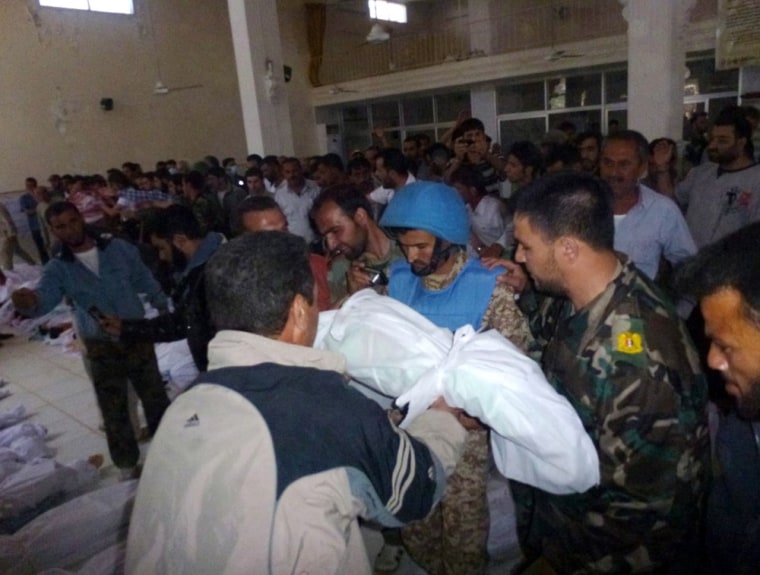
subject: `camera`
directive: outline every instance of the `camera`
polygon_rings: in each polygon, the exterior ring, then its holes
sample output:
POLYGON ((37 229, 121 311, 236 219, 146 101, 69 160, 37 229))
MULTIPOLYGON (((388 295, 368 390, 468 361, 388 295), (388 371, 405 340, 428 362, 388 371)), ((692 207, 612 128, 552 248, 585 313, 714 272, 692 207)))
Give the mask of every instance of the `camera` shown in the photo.
POLYGON ((365 267, 364 270, 369 276, 369 281, 370 285, 375 286, 384 286, 388 285, 389 281, 386 275, 383 270, 367 267, 365 267))

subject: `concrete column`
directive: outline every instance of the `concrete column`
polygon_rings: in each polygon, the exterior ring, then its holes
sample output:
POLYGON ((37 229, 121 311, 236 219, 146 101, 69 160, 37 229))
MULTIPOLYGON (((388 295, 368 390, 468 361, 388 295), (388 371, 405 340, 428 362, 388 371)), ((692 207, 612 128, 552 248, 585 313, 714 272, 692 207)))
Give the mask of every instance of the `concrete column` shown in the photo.
POLYGON ((675 140, 681 140, 682 129, 685 52, 683 37, 695 0, 619 0, 624 7, 623 14, 628 23, 628 126, 639 131, 648 139, 659 137, 669 137, 675 140))
POLYGON ((293 155, 294 151, 292 124, 284 78, 282 52, 276 3, 268 0, 227 0, 230 20, 245 133, 248 153, 293 155))
POLYGON ((490 55, 492 52, 492 44, 491 40, 493 36, 491 17, 490 0, 469 0, 467 7, 467 11, 469 26, 470 50, 473 54, 481 52, 485 55, 490 55))
POLYGON ((470 92, 471 100, 471 112, 472 116, 481 120, 484 125, 486 134, 497 141, 498 130, 496 108, 496 92, 493 86, 487 85, 472 88, 470 92))

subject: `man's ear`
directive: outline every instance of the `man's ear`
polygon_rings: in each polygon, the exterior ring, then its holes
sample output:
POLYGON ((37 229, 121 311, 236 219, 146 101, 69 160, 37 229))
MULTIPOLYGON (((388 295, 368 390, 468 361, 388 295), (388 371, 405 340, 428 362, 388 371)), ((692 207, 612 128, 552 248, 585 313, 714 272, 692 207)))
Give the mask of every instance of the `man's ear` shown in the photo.
POLYGON ((369 217, 367 213, 364 208, 358 207, 354 215, 353 219, 356 223, 362 226, 365 226, 369 217))
POLYGON ((296 294, 290 308, 288 320, 293 335, 294 343, 300 343, 300 336, 309 332, 309 315, 308 311, 310 306, 308 302, 304 296, 300 294, 296 294))
POLYGON ((171 243, 177 250, 182 251, 188 240, 187 236, 185 234, 177 233, 172 236, 171 243))
POLYGON ((580 251, 580 246, 578 241, 576 238, 569 236, 562 236, 555 241, 555 259, 571 265, 577 261, 580 251))

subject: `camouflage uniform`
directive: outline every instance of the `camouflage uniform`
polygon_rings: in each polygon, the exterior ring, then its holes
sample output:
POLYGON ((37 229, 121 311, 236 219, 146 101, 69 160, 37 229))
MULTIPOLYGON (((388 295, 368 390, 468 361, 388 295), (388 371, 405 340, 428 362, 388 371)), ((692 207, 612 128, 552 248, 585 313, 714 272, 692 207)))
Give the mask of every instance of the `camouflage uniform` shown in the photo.
MULTIPOLYGON (((485 572, 488 560, 487 547, 489 516, 486 489, 490 461, 487 428, 469 431, 462 458, 449 479, 442 500, 427 518, 402 528, 402 536, 404 544, 412 558, 431 575, 474 575, 485 572)), ((526 350, 533 341, 526 318, 516 305, 512 289, 497 283, 483 318, 483 326, 495 329, 519 347, 526 350)), ((459 252, 450 272, 444 276, 432 274, 423 278, 424 287, 429 290, 440 290, 450 284, 461 271, 467 260, 465 252, 459 252)))
POLYGON ((705 488, 709 451, 706 417, 706 382, 700 370, 698 357, 684 325, 656 287, 620 255, 622 262, 619 272, 603 293, 577 313, 568 300, 547 298, 531 320, 534 334, 545 347, 542 365, 548 381, 572 403, 599 452, 601 484, 583 494, 559 496, 513 482, 520 540, 527 558, 547 561, 559 573, 617 573, 659 571, 675 566, 689 572, 683 561, 689 559, 689 545, 694 543, 705 488))
POLYGON ((212 231, 216 231, 220 232, 224 231, 224 214, 221 205, 216 196, 205 192, 199 195, 194 201, 185 203, 190 207, 201 226, 202 235, 212 231))

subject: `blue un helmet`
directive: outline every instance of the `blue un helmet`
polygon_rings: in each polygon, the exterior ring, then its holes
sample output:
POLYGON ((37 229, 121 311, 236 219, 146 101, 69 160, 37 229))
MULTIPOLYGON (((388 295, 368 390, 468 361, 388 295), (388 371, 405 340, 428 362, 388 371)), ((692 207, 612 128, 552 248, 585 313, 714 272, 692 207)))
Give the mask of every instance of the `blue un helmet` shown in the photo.
POLYGON ((466 245, 469 240, 469 216, 464 202, 456 190, 444 184, 424 181, 418 181, 403 187, 397 191, 385 210, 379 222, 383 228, 403 228, 426 231, 443 240, 456 245, 466 245))

